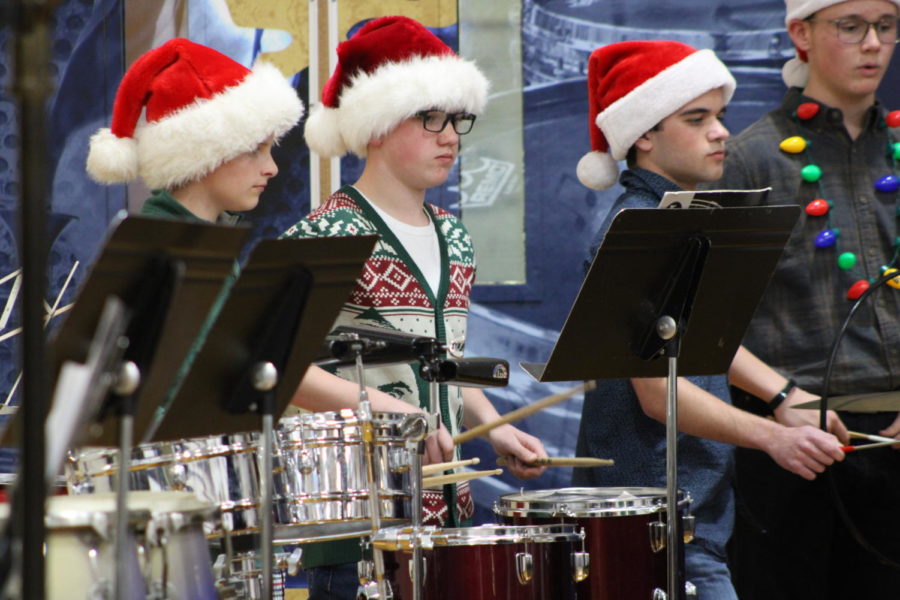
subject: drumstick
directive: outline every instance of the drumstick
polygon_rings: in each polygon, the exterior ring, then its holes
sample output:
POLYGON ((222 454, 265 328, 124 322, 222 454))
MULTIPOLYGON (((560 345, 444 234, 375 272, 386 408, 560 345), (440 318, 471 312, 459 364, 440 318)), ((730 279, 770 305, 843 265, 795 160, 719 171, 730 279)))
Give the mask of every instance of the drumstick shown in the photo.
POLYGON ((842 446, 841 448, 845 453, 857 451, 877 448, 900 444, 900 440, 894 439, 890 441, 886 441, 863 445, 853 446, 842 446))
MULTIPOLYGON (((587 457, 542 457, 528 463, 527 466, 546 466, 569 467, 590 467, 613 466, 615 461, 608 459, 603 459, 587 457)), ((507 464, 506 457, 500 456, 496 461, 498 465, 503 465, 507 464)))
POLYGON ((466 481, 483 477, 498 475, 502 473, 503 469, 495 469, 487 471, 470 471, 430 477, 422 479, 422 487, 433 487, 440 486, 445 484, 466 481))
POLYGON ((858 438, 867 439, 871 441, 878 442, 889 442, 893 440, 896 443, 900 443, 900 440, 896 440, 892 438, 871 434, 862 433, 853 431, 847 431, 851 438, 858 438))
POLYGON ((467 442, 486 433, 492 429, 511 422, 519 420, 543 409, 558 403, 578 393, 593 390, 596 384, 592 380, 563 392, 549 396, 510 412, 493 421, 479 425, 453 437, 453 441, 455 445, 467 442))
POLYGON ((477 457, 475 457, 470 459, 446 462, 427 465, 422 467, 422 475, 424 476, 431 475, 459 467, 479 464, 481 460, 477 457))

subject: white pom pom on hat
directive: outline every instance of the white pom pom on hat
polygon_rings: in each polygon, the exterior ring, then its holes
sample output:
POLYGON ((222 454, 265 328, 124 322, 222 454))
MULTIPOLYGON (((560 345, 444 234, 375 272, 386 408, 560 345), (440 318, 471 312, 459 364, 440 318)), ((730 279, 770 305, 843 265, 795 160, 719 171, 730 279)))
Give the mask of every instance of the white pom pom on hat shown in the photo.
POLYGON ((616 182, 618 174, 617 161, 625 159, 629 150, 637 139, 685 104, 711 90, 722 88, 726 103, 732 96, 737 83, 724 64, 709 50, 698 50, 683 43, 671 41, 631 41, 612 44, 597 49, 590 55, 588 67, 589 127, 592 151, 580 159, 576 172, 581 184, 593 189, 606 189, 616 182))

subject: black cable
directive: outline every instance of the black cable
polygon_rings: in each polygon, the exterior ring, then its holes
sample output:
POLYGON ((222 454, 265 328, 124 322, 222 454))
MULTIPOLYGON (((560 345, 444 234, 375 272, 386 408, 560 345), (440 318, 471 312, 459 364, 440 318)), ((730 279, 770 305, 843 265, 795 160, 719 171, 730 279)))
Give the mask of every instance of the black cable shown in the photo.
MULTIPOLYGON (((827 431, 828 390, 839 345, 847 331, 852 318, 866 299, 877 289, 898 276, 897 271, 884 276, 868 288, 853 304, 836 336, 826 366, 820 401, 820 427, 823 431, 827 431)), ((858 529, 852 520, 840 496, 837 486, 836 478, 833 468, 826 470, 825 477, 829 484, 829 488, 835 508, 852 537, 862 548, 877 558, 880 563, 900 571, 900 563, 886 556, 871 544, 858 529)))

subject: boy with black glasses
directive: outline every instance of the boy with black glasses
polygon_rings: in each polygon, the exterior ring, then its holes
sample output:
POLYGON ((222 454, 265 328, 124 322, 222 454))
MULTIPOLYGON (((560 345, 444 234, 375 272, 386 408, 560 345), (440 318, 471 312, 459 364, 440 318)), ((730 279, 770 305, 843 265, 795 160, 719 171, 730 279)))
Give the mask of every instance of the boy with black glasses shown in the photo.
MULTIPOLYGON (((371 21, 338 48, 339 65, 323 90, 322 102, 312 110, 304 132, 309 147, 323 157, 341 156, 349 151, 367 160, 358 181, 335 192, 319 207, 284 233, 287 238, 376 234, 381 237, 335 325, 372 325, 435 338, 447 345, 450 355, 461 356, 464 348, 469 297, 475 277, 475 258, 470 238, 462 223, 452 214, 425 202, 425 191, 444 183, 457 159, 461 134, 468 133, 487 102, 488 81, 472 62, 465 61, 419 23, 405 17, 385 17, 371 21)), ((358 540, 310 545, 304 549, 304 568, 316 567, 309 571, 311 598, 355 598, 357 589, 356 561, 360 556, 358 540)), ((480 389, 441 386, 439 402, 443 425, 437 436, 431 436, 426 459, 436 463, 449 458, 454 451, 450 435, 500 416, 480 389)), ((428 406, 428 387, 417 374, 417 365, 393 365, 365 371, 373 410, 399 412, 420 411, 428 406)), ((332 374, 314 366, 306 375, 296 395, 295 404, 311 410, 323 411, 356 406, 358 391, 352 368, 332 374)), ((488 432, 487 438, 499 455, 506 456, 510 471, 521 478, 539 475, 543 469, 526 466, 537 457, 546 455, 540 441, 508 424, 488 432)), ((459 526, 470 518, 474 508, 467 484, 425 491, 425 524, 459 526)))

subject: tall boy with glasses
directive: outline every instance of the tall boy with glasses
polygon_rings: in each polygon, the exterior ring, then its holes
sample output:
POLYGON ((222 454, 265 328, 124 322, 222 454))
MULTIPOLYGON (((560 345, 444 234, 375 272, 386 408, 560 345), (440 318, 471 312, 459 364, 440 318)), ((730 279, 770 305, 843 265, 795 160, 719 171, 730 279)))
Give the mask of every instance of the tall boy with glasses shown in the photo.
MULTIPOLYGON (((891 59, 897 39, 898 0, 787 0, 786 26, 798 54, 782 70, 789 89, 781 105, 729 142, 724 174, 715 187, 752 188, 772 185, 770 204, 798 204, 805 208, 744 339, 745 346, 808 391, 821 394, 830 349, 854 298, 886 269, 900 266, 900 207, 896 187, 883 177, 897 174, 896 120, 876 101, 876 92, 891 59), (778 147, 788 137, 803 143, 778 147)), ((900 588, 900 453, 889 448, 851 454, 826 477, 810 483, 784 474, 765 456, 739 448, 737 455, 738 518, 732 543, 732 569, 741 599, 897 598, 900 588), (895 565, 889 567, 862 547, 842 521, 832 497, 831 480, 848 512, 865 539, 895 565)), ((871 297, 855 316, 840 347, 828 387, 830 396, 893 391, 900 387, 900 292, 887 286, 871 297)), ((848 429, 897 438, 900 430, 897 412, 858 413, 843 411, 838 413, 848 429)), ((735 395, 735 404, 765 414, 765 405, 757 399, 735 395)), ((795 422, 817 423, 817 411, 789 410, 795 422)), ((789 406, 800 401, 792 394, 783 403, 789 406)))
MULTIPOLYGON (((325 157, 341 156, 349 151, 367 160, 358 181, 335 192, 317 209, 289 229, 284 237, 311 237, 376 234, 380 237, 335 325, 372 325, 436 338, 447 345, 449 353, 459 356, 464 349, 469 298, 475 275, 475 258, 470 238, 462 223, 452 214, 425 202, 425 190, 444 184, 458 156, 460 135, 469 132, 487 100, 488 82, 474 64, 463 60, 418 22, 402 17, 385 17, 371 21, 338 48, 338 66, 323 90, 322 102, 312 110, 304 133, 310 148, 325 157)), ((360 556, 358 540, 309 545, 304 549, 303 564, 309 571, 311 598, 356 598, 356 563, 360 556)), ((499 415, 481 390, 441 385, 439 403, 443 425, 426 458, 433 462, 449 459, 454 450, 448 434, 496 419, 499 415)), ((399 412, 420 411, 428 407, 428 386, 418 375, 416 365, 397 365, 365 370, 373 410, 399 412)), ((356 406, 358 393, 352 369, 333 374, 312 366, 295 396, 295 404, 307 409, 322 411, 356 406)), ((546 452, 539 440, 508 424, 486 434, 496 453, 506 457, 511 472, 520 477, 537 477, 543 470, 526 465, 546 452)), ((467 484, 425 491, 425 524, 459 526, 471 517, 474 508, 467 484)))

